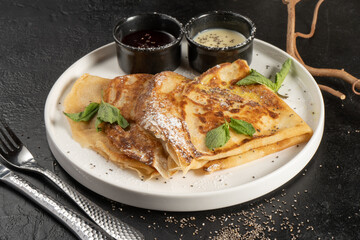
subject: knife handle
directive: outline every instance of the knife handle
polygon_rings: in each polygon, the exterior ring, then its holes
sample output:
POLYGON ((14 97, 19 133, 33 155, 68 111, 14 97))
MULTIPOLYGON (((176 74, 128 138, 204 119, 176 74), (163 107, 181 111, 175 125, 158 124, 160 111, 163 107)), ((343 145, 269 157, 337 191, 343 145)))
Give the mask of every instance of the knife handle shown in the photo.
POLYGON ((32 166, 26 169, 37 172, 45 176, 50 180, 73 200, 89 217, 109 235, 116 239, 127 240, 141 240, 145 239, 142 233, 137 230, 124 222, 112 216, 110 213, 106 212, 94 203, 78 192, 60 178, 53 172, 40 166, 32 166))
POLYGON ((63 205, 55 200, 47 194, 42 192, 24 179, 12 172, 3 177, 2 181, 20 192, 25 195, 38 204, 50 213, 57 218, 63 223, 77 236, 81 239, 87 240, 90 239, 111 239, 111 237, 106 234, 99 231, 95 225, 88 221, 84 218, 75 212, 67 208, 63 205))

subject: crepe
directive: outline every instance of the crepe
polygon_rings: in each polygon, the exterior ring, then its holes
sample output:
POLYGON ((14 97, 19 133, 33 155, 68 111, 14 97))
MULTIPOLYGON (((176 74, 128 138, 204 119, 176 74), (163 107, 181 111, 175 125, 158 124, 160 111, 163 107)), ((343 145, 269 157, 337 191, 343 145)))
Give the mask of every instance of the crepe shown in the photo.
POLYGON ((238 60, 231 64, 227 63, 215 67, 209 70, 200 76, 197 81, 188 85, 184 93, 185 96, 188 100, 184 110, 187 114, 185 119, 190 133, 192 143, 201 155, 197 160, 210 160, 205 167, 205 171, 212 171, 222 169, 239 165, 245 161, 249 161, 309 140, 312 135, 312 129, 275 93, 266 86, 257 84, 245 86, 237 86, 236 83, 248 74, 250 70, 245 61, 238 60), (252 124, 257 132, 251 137, 237 133, 230 129, 230 140, 223 147, 213 150, 208 149, 205 144, 205 137, 207 132, 223 123, 225 119, 229 122, 231 118, 244 120, 252 124), (218 160, 215 162, 210 162, 214 160, 218 160))
POLYGON ((193 159, 199 156, 195 148, 191 143, 189 132, 186 125, 184 113, 181 108, 184 103, 183 93, 185 86, 186 86, 193 81, 175 72, 166 71, 155 75, 151 82, 141 95, 137 103, 136 110, 136 121, 145 129, 158 139, 163 142, 164 147, 170 156, 175 162, 177 166, 177 169, 183 170, 191 164, 193 159))
POLYGON ((141 113, 138 120, 146 130, 159 139, 166 142, 166 149, 182 171, 185 173, 189 170, 205 166, 206 172, 236 166, 244 161, 236 161, 234 156, 246 156, 246 159, 254 159, 281 150, 285 148, 308 140, 312 134, 311 128, 281 99, 270 89, 266 86, 257 84, 245 86, 237 86, 236 82, 248 75, 250 70, 245 60, 238 60, 233 63, 227 63, 219 65, 209 70, 193 81, 189 81, 175 73, 169 72, 159 74, 154 77, 154 84, 150 84, 148 89, 142 97, 141 113), (247 121, 253 125, 257 132, 251 137, 230 130, 230 139, 225 146, 215 149, 208 149, 205 144, 206 134, 211 130, 221 125, 226 121, 229 122, 231 118, 247 121))
POLYGON ((270 89, 264 85, 255 84, 244 86, 239 86, 235 84, 248 75, 250 70, 245 60, 238 60, 232 63, 226 63, 218 65, 192 80, 174 72, 166 71, 155 75, 143 74, 135 74, 122 76, 111 80, 93 76, 85 75, 77 80, 65 102, 65 111, 70 113, 83 111, 90 102, 101 102, 101 95, 104 101, 118 108, 130 125, 126 130, 115 124, 104 123, 104 132, 96 132, 94 125, 94 120, 88 123, 69 121, 74 139, 85 147, 90 147, 108 159, 115 162, 121 167, 136 170, 141 177, 150 178, 160 174, 163 178, 168 178, 177 171, 187 172, 192 169, 197 169, 201 168, 207 173, 236 166, 309 140, 312 135, 312 130, 289 106, 270 89), (256 131, 252 137, 237 133, 230 129, 230 140, 222 147, 214 149, 208 149, 205 143, 207 133, 225 122, 230 122, 231 118, 247 121, 253 125, 256 131))
MULTIPOLYGON (((127 155, 111 142, 111 139, 103 132, 97 132, 95 128, 95 118, 88 122, 76 122, 69 119, 69 122, 71 129, 73 139, 77 141, 82 147, 91 148, 105 158, 112 161, 122 168, 128 168, 136 171, 140 177, 147 179, 159 175, 158 171, 153 166, 140 161, 127 155)), ((112 79, 108 79, 86 74, 77 79, 70 92, 67 96, 64 102, 64 112, 71 113, 82 112, 90 102, 95 102, 99 103, 101 101, 101 97, 105 89, 109 89, 108 86, 111 80, 112 79)), ((147 78, 144 76, 139 74, 138 79, 142 79, 147 78)))
POLYGON ((131 158, 150 166, 154 167, 163 177, 168 178, 177 171, 177 166, 167 152, 163 149, 163 142, 161 141, 152 134, 144 129, 138 117, 140 111, 136 111, 140 104, 142 96, 148 92, 148 88, 154 85, 154 76, 147 74, 132 74, 114 78, 116 79, 111 80, 107 87, 104 91, 103 100, 118 108, 123 116, 130 122, 130 125, 125 132, 120 126, 106 124, 105 132, 113 145, 123 154, 131 158))

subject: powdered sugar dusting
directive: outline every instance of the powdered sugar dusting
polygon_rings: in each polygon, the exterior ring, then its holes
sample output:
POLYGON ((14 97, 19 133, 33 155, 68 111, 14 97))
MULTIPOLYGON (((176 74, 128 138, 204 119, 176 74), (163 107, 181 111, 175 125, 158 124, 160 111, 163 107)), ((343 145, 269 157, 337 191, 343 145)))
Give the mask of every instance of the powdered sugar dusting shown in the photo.
POLYGON ((230 105, 225 102, 220 102, 220 106, 224 108, 228 108, 229 106, 230 105))
POLYGON ((187 132, 187 124, 183 120, 176 116, 177 112, 173 109, 169 111, 157 103, 161 102, 157 98, 153 98, 147 105, 147 108, 145 113, 141 120, 140 125, 145 129, 153 133, 155 137, 167 142, 168 142, 173 146, 175 151, 179 152, 183 158, 188 159, 193 153, 189 148, 186 132, 187 132))
POLYGON ((181 128, 182 126, 182 121, 180 119, 173 117, 168 119, 170 120, 169 121, 171 125, 177 127, 177 128, 181 128))

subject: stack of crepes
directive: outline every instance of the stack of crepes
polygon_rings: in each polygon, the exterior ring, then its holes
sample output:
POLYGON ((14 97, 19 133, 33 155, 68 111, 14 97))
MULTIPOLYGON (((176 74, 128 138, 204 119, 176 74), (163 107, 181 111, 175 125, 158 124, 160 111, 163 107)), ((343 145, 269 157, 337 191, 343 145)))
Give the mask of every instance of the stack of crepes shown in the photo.
POLYGON ((174 72, 162 72, 155 75, 143 74, 134 74, 117 77, 112 80, 86 74, 76 81, 64 102, 64 111, 70 113, 81 112, 91 102, 98 102, 102 100, 117 107, 130 125, 125 130, 116 124, 103 123, 103 131, 97 132, 95 128, 95 119, 88 122, 75 122, 69 119, 73 137, 78 142, 84 147, 90 148, 123 168, 136 170, 141 178, 147 179, 160 175, 166 179, 180 170, 185 174, 190 170, 197 170, 207 173, 236 166, 309 140, 312 135, 312 129, 280 98, 270 89, 264 85, 256 84, 244 86, 239 86, 235 84, 251 72, 245 60, 238 60, 234 62, 218 65, 192 80, 174 72), (239 119, 246 121, 252 124, 256 131, 252 137, 236 133, 230 129, 230 139, 223 147, 212 149, 206 148, 205 141, 207 132, 223 124, 225 120, 229 122, 230 118, 239 119))

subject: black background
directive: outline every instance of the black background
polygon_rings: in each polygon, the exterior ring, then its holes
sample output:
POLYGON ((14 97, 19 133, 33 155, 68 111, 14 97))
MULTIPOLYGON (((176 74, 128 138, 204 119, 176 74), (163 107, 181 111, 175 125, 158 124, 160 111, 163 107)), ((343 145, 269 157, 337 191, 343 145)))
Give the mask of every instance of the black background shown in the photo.
MULTIPOLYGON (((141 230, 148 239, 213 239, 219 235, 226 239, 226 233, 239 239, 267 239, 360 239, 360 97, 352 93, 350 85, 341 80, 332 78, 315 78, 319 83, 326 84, 347 94, 346 100, 342 101, 323 91, 326 113, 324 136, 319 149, 307 167, 292 180, 274 192, 247 203, 219 210, 189 213, 178 213, 144 210, 111 201, 88 190, 75 181, 57 164, 48 147, 43 117, 45 100, 54 82, 71 64, 89 52, 112 41, 111 30, 116 21, 122 17, 145 12, 156 11, 172 15, 185 24, 192 16, 211 10, 231 10, 250 17, 258 27, 256 37, 285 50, 286 42, 287 8, 280 0, 227 1, 187 0, 179 1, 159 0, 155 1, 135 0, 103 1, 97 0, 81 1, 69 0, 65 1, 43 0, 36 1, 2 0, 0 4, 0 94, 1 114, 21 137, 41 165, 53 171, 72 186, 117 217, 141 230)), ((308 40, 298 39, 298 48, 305 62, 314 67, 343 68, 356 77, 360 77, 360 4, 358 0, 336 1, 327 0, 321 5, 315 37, 308 40)), ((0 239, 75 239, 74 235, 56 220, 21 195, 0 183, 0 239)), ((315 1, 303 0, 297 6, 296 30, 302 32, 309 33, 315 1)), ((73 209, 78 209, 64 195, 39 176, 32 176, 19 173, 44 191, 73 209)))

